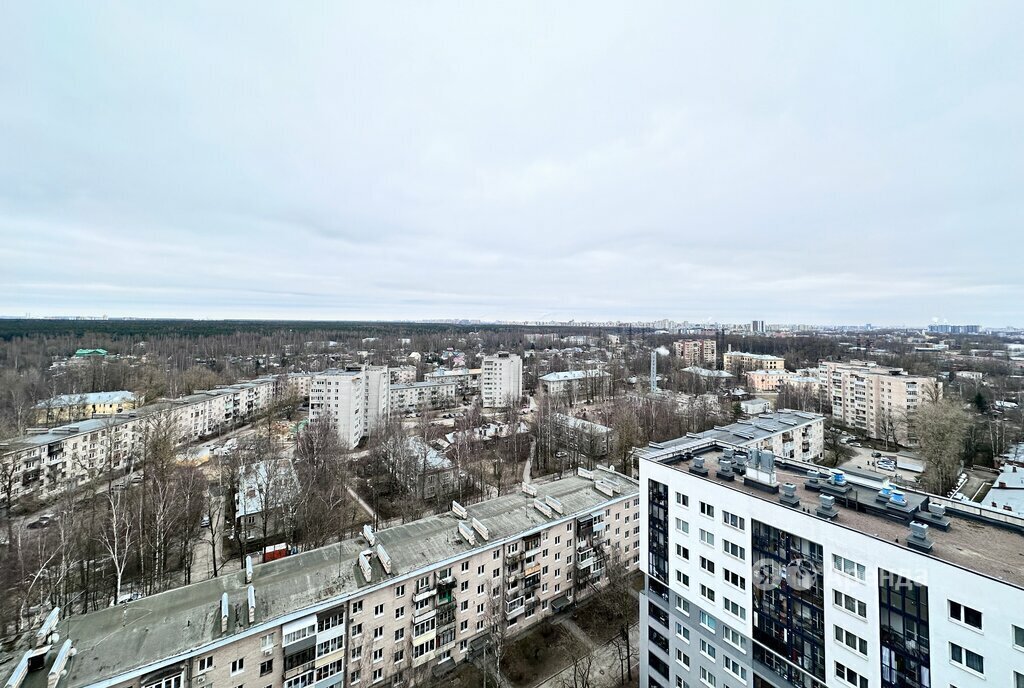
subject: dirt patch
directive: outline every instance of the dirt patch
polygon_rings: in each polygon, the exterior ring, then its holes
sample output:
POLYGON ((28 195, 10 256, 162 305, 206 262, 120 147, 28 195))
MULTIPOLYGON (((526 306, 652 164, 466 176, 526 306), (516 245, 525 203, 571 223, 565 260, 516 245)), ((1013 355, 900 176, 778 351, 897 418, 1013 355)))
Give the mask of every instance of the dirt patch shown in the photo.
MULTIPOLYGON (((455 670, 441 678, 430 678, 423 683, 424 688, 479 688, 485 685, 483 672, 471 662, 461 662, 455 670)), ((497 686, 497 682, 492 675, 487 675, 486 680, 486 686, 493 688, 497 686)))
POLYGON ((621 628, 630 626, 636 623, 639 615, 637 599, 630 594, 630 602, 618 599, 610 599, 608 591, 602 593, 588 600, 573 611, 572 617, 577 626, 582 630, 598 645, 604 644, 613 638, 619 632, 621 628))
POLYGON ((569 665, 571 658, 570 652, 571 640, 567 631, 559 626, 546 622, 510 643, 505 651, 502 660, 502 672, 514 685, 521 686, 532 685, 569 665))

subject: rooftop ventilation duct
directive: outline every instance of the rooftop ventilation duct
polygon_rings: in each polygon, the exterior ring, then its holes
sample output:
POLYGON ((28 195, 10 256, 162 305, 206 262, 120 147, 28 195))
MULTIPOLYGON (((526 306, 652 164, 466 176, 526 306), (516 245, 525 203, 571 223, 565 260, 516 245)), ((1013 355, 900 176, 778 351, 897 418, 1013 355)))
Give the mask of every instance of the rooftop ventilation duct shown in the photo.
POLYGON ((527 495, 533 497, 537 497, 537 491, 536 487, 530 484, 526 483, 522 483, 522 492, 527 495))
POLYGON ((550 495, 545 497, 545 502, 551 509, 553 511, 559 514, 564 514, 564 508, 561 502, 556 498, 550 495))
POLYGON ((916 517, 919 521, 929 524, 932 527, 938 528, 944 531, 948 531, 951 525, 951 521, 946 515, 946 510, 944 506, 933 502, 929 502, 926 510, 919 510, 916 517))
POLYGON ((253 578, 253 567, 252 558, 250 555, 246 555, 245 562, 245 581, 247 584, 252 582, 253 578))
POLYGON ((472 527, 481 538, 486 541, 489 540, 489 532, 487 528, 478 519, 474 518, 472 520, 472 527))
POLYGON ((589 479, 593 479, 593 472, 589 470, 579 467, 577 470, 577 476, 589 479))
POLYGON ((812 489, 817 489, 819 485, 820 472, 815 469, 809 469, 807 472, 807 479, 805 483, 806 486, 812 489))
POLYGON ((780 485, 781 494, 779 499, 780 503, 790 507, 797 508, 800 506, 800 501, 796 494, 797 485, 788 482, 780 485))
POLYGON ((29 659, 32 652, 31 650, 24 653, 24 654, 15 667, 12 673, 5 684, 5 688, 19 688, 26 677, 28 672, 29 659))
POLYGON ((595 489, 609 497, 614 497, 614 488, 605 481, 601 480, 597 480, 594 484, 595 489))
POLYGON ((56 607, 50 611, 35 635, 35 647, 41 647, 49 643, 49 637, 54 631, 60 616, 61 607, 56 607))
POLYGON ((362 529, 363 535, 371 547, 376 544, 376 537, 373 529, 370 524, 365 524, 362 529))
POLYGON ((223 592, 221 599, 220 607, 221 625, 221 633, 226 633, 228 628, 229 610, 228 592, 223 592))
POLYGON ((256 606, 255 593, 254 586, 249 585, 247 589, 248 622, 250 625, 254 623, 256 606))
POLYGON ((830 495, 823 494, 819 495, 820 503, 815 512, 817 516, 830 520, 837 518, 839 514, 835 506, 835 497, 830 495))
POLYGON ((703 476, 708 476, 708 471, 704 464, 704 459, 701 457, 692 458, 692 462, 688 470, 691 473, 703 476))
POLYGON ((730 481, 735 479, 735 475, 733 471, 733 462, 731 459, 721 458, 718 462, 718 467, 716 473, 716 477, 723 480, 728 480, 730 481))
POLYGON ((375 551, 378 558, 385 573, 389 575, 392 573, 392 562, 382 543, 377 542, 375 551))
POLYGON ((545 502, 538 499, 534 499, 533 504, 534 508, 541 512, 544 516, 550 518, 552 515, 552 510, 545 502))
POLYGON ((451 504, 451 510, 454 515, 461 519, 465 519, 468 517, 468 513, 465 507, 453 500, 451 504))
POLYGON ((370 561, 371 550, 367 550, 360 553, 358 557, 358 564, 365 579, 368 583, 372 581, 372 569, 370 561))
POLYGON ((475 535, 471 525, 464 521, 458 523, 458 531, 461 537, 467 541, 471 545, 475 545, 476 541, 475 535))
POLYGON ((915 521, 910 523, 910 534, 907 539, 907 544, 912 548, 927 552, 932 550, 934 543, 929 537, 929 525, 915 521))

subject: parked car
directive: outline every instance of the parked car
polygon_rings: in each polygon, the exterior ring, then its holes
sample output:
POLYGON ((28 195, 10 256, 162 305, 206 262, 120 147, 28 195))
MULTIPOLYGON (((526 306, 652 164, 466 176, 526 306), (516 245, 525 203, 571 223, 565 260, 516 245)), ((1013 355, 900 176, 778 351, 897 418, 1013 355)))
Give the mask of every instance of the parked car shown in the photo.
POLYGON ((896 471, 896 463, 882 459, 877 462, 876 466, 881 469, 891 471, 896 471))
POLYGON ((882 457, 881 453, 877 451, 875 451, 871 453, 871 457, 877 459, 882 457))

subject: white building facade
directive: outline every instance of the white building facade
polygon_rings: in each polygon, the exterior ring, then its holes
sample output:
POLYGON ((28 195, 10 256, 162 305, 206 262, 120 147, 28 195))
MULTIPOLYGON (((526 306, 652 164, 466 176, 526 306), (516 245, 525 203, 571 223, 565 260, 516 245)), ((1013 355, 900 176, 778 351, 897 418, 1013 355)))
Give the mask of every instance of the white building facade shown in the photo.
POLYGON ((494 355, 484 357, 481 369, 481 391, 483 406, 489 408, 497 408, 512 404, 518 404, 522 395, 522 360, 519 355, 506 352, 499 352, 494 355))

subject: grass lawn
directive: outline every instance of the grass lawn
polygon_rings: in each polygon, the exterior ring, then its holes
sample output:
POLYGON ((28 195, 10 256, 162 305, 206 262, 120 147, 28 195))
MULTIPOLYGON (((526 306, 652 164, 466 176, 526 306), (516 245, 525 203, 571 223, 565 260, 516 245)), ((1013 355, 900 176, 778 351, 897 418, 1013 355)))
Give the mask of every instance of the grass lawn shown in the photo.
POLYGON ((502 672, 514 684, 520 686, 533 684, 549 676, 568 665, 572 659, 569 651, 570 639, 567 631, 558 626, 545 622, 508 644, 502 660, 502 672))

